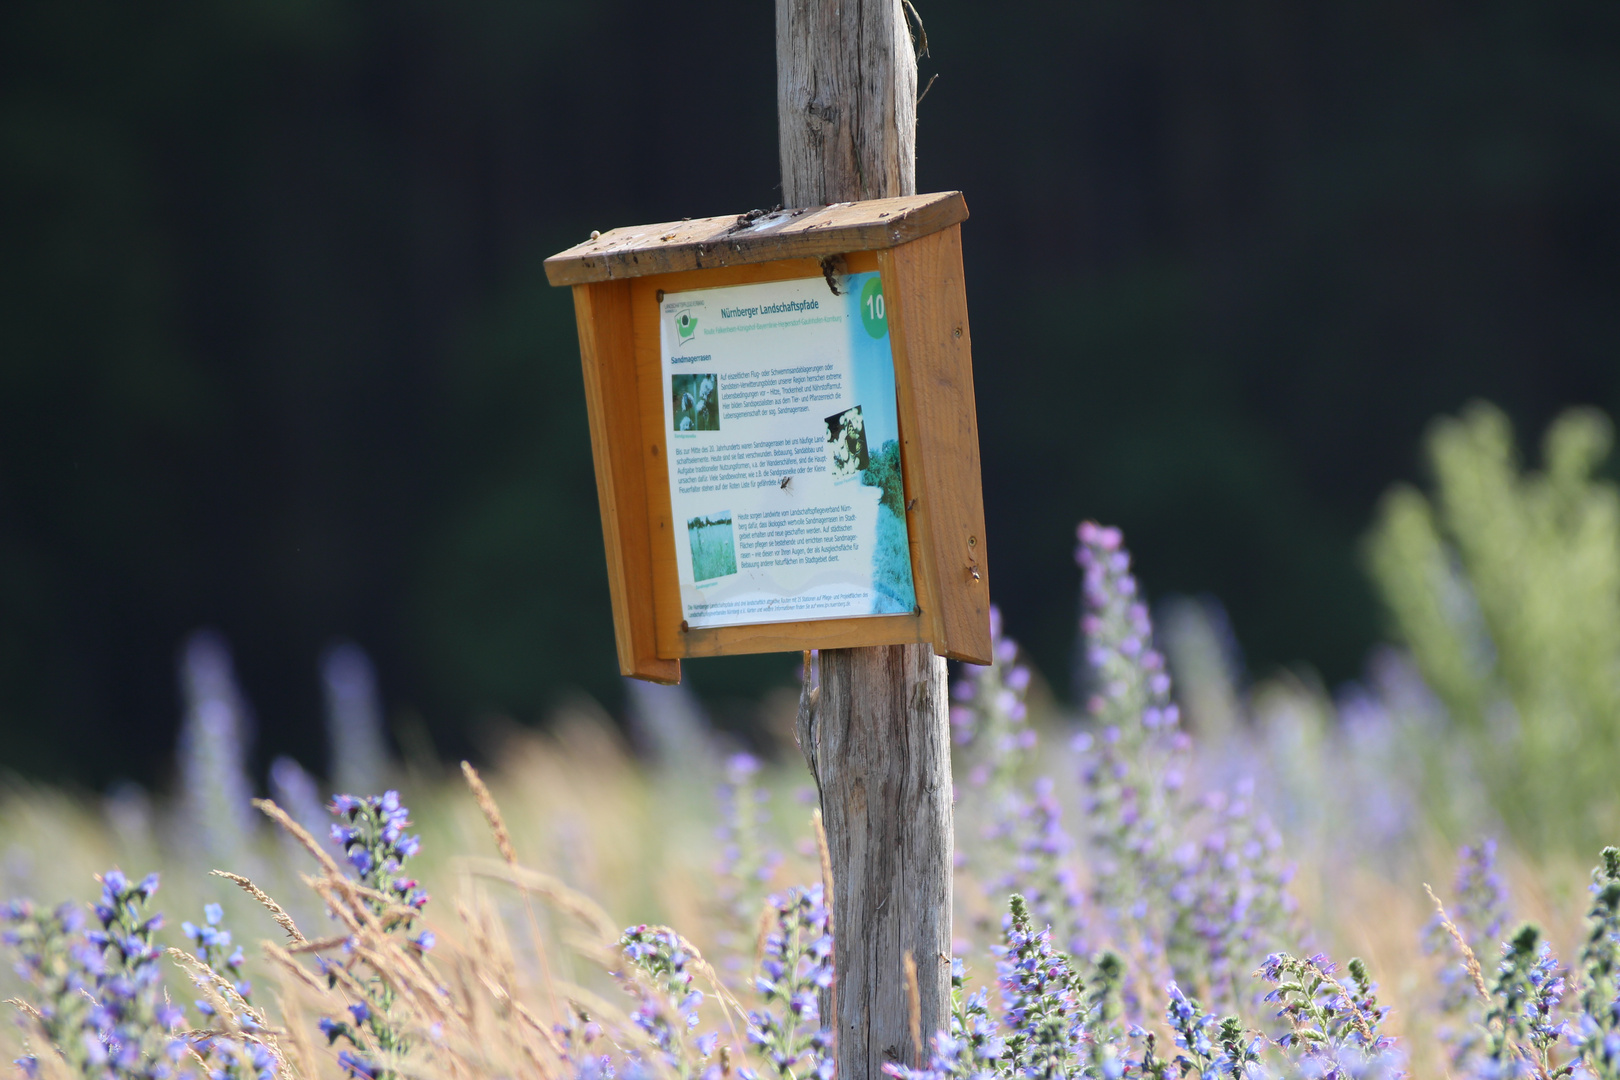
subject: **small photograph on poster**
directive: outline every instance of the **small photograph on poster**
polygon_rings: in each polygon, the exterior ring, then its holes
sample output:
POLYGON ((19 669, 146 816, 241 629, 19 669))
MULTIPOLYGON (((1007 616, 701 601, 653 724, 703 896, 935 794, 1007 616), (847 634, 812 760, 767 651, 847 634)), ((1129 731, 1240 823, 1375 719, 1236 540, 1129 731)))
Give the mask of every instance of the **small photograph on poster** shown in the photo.
POLYGON ((831 460, 830 471, 835 479, 858 476, 869 467, 869 458, 862 407, 857 405, 825 419, 826 437, 831 460))
POLYGON ((674 431, 718 431, 720 427, 720 406, 715 375, 711 373, 683 373, 671 375, 671 395, 674 407, 674 431))
POLYGON ((735 574, 737 570, 732 514, 728 509, 712 515, 688 519, 687 526, 695 581, 711 580, 735 574))

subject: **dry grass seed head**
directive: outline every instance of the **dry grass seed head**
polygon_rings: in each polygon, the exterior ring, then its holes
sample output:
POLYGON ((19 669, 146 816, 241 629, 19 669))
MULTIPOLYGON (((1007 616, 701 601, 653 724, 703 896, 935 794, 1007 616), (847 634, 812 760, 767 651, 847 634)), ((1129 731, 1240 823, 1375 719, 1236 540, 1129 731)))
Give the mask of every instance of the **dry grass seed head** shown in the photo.
POLYGON ((461 768, 474 797, 490 828, 502 857, 508 865, 514 867, 518 865, 516 854, 503 818, 488 788, 475 768, 465 760, 461 762, 461 768))
POLYGON ((1484 980, 1481 965, 1463 935, 1449 918, 1443 904, 1426 882, 1423 888, 1436 907, 1441 926, 1452 939, 1463 955, 1466 969, 1481 1000, 1490 1001, 1490 996, 1484 980))
POLYGON ((266 941, 261 944, 265 955, 280 968, 301 983, 318 994, 325 994, 327 988, 321 985, 320 981, 302 965, 297 962, 287 950, 271 942, 266 941))
POLYGON ((245 1001, 232 984, 206 963, 180 949, 170 947, 164 951, 191 979, 213 1010, 216 1020, 222 1027, 194 1034, 226 1035, 245 1044, 252 1043, 264 1047, 276 1061, 280 1075, 290 1075, 288 1063, 279 1045, 278 1036, 286 1033, 281 1029, 270 1025, 265 1014, 245 1001), (245 1016, 251 1021, 245 1026, 240 1019, 245 1016))
POLYGON ((316 1055, 308 1037, 308 1031, 311 1025, 299 1002, 295 1000, 290 1001, 287 995, 278 993, 275 997, 278 1013, 286 1024, 292 1053, 286 1058, 293 1066, 292 1077, 315 1077, 317 1072, 316 1055))
MULTIPOLYGON (((510 869, 516 869, 518 865, 516 853, 502 815, 492 795, 475 768, 468 761, 462 761, 462 770, 477 803, 493 834, 499 851, 510 869)), ((525 891, 523 898, 525 912, 532 939, 534 953, 548 996, 546 1004, 551 1015, 558 1015, 556 988, 539 923, 533 908, 532 897, 525 891)), ((553 1036, 551 1043, 560 1055, 561 1049, 553 1036)))
POLYGON ((762 907, 756 934, 756 948, 753 965, 755 970, 759 969, 763 961, 769 935, 774 922, 780 914, 780 910, 776 905, 773 898, 768 897, 762 907))
POLYGON ((307 939, 297 926, 292 917, 273 899, 249 879, 241 875, 216 869, 211 874, 231 881, 247 892, 264 907, 268 910, 274 921, 284 929, 295 944, 303 944, 307 939))
MULTIPOLYGON (((458 900, 457 909, 463 923, 468 928, 471 947, 466 954, 456 953, 458 967, 467 969, 497 1003, 497 1013, 504 1021, 510 1013, 517 1015, 529 1032, 540 1035, 549 1057, 560 1061, 564 1051, 554 1032, 522 1003, 516 960, 504 924, 483 892, 472 888, 470 874, 463 893, 470 895, 471 900, 458 900)), ((536 940, 535 949, 541 950, 544 944, 536 940)), ((548 974, 546 979, 548 988, 552 985, 548 974)))
POLYGON ((513 866, 486 859, 469 859, 466 864, 468 871, 478 877, 506 882, 525 892, 538 896, 585 925, 600 942, 610 945, 619 938, 619 927, 596 902, 552 876, 521 866, 513 866))
MULTIPOLYGON (((653 932, 667 934, 675 940, 680 948, 689 955, 688 965, 709 984, 722 1007, 722 1011, 734 1043, 742 1046, 742 1038, 734 1020, 733 1013, 746 1024, 748 1020, 748 1010, 728 989, 717 972, 693 943, 670 926, 654 925, 648 927, 653 932)), ((616 958, 622 962, 622 953, 616 958)))
POLYGON ((469 955, 476 958, 473 968, 480 982, 487 986, 498 999, 511 1000, 516 997, 514 990, 518 982, 516 966, 504 925, 491 909, 486 897, 476 892, 470 898, 456 900, 457 913, 470 936, 469 955))
POLYGON ((347 934, 341 934, 312 940, 307 940, 301 944, 287 946, 285 950, 288 954, 320 953, 342 946, 351 936, 347 934))
POLYGON ((271 799, 254 799, 253 805, 275 821, 316 858, 328 875, 341 878, 345 876, 342 870, 323 845, 316 841, 312 835, 294 820, 271 799))
POLYGON ((36 1022, 43 1022, 43 1017, 36 1007, 26 1001, 18 998, 5 999, 4 1004, 10 1005, 16 1008, 27 1017, 36 1022))
POLYGON ((835 893, 830 851, 821 810, 817 807, 811 811, 811 819, 817 846, 824 893, 824 905, 828 913, 827 922, 829 935, 834 933, 833 910, 835 893))

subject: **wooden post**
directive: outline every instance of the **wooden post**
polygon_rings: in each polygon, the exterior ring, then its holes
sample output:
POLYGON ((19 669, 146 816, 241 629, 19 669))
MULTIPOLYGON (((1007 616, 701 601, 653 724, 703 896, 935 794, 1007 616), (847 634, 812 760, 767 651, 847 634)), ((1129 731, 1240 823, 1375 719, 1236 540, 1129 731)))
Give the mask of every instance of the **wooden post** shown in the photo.
MULTIPOLYGON (((799 714, 799 741, 818 785, 833 874, 836 983, 834 998, 840 1080, 880 1080, 884 1062, 917 1064, 925 1049, 913 1045, 904 956, 915 959, 922 1037, 948 1025, 953 853, 952 792, 945 663, 927 644, 822 651, 819 688, 811 689, 808 674, 799 714)), ((900 0, 776 0, 779 135, 784 205, 795 207, 915 194, 916 63, 900 0)))

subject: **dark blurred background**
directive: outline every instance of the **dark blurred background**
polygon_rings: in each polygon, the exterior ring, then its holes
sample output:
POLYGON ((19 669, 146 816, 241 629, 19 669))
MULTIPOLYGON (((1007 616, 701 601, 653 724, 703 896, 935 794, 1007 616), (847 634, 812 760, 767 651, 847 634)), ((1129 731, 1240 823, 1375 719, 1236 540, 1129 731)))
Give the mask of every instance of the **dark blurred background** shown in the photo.
MULTIPOLYGON (((483 717, 540 722, 556 702, 578 691, 620 703, 570 297, 545 285, 542 258, 601 228, 774 205, 777 181, 772 4, 425 0, 10 0, 0 13, 0 768, 100 785, 115 777, 162 778, 179 716, 173 659, 185 633, 206 624, 225 633, 258 716, 260 754, 288 751, 321 768, 318 653, 340 635, 371 651, 391 715, 421 718, 441 748, 459 750, 483 717)), ((917 0, 932 49, 922 62, 918 187, 966 191, 973 216, 965 228, 994 596, 1055 687, 1065 691, 1075 612, 1074 523, 1087 516, 1124 525, 1152 594, 1210 592, 1224 600, 1253 672, 1306 664, 1331 683, 1354 675, 1383 622, 1358 560, 1358 540, 1387 484, 1420 475, 1418 445, 1427 420, 1477 395, 1496 400, 1531 434, 1567 403, 1620 407, 1620 6, 1610 0, 1034 3, 917 0)), ((689 679, 724 710, 792 677, 790 656, 688 664, 689 679)))

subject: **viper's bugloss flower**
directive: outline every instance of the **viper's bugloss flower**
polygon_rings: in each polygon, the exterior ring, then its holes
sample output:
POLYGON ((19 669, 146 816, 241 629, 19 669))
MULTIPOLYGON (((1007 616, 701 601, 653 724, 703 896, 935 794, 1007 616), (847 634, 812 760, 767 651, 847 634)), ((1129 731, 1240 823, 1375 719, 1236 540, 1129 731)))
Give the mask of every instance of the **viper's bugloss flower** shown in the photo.
POLYGON ((1016 893, 1010 899, 1010 910, 1003 920, 1003 943, 993 947, 1003 1010, 1002 1021, 1007 1062, 1015 1072, 1039 1076, 1065 1075, 1082 1050, 1084 1019, 1079 1000, 1080 982, 1067 957, 1052 947, 1050 927, 1036 927, 1024 898, 1016 893))
MULTIPOLYGON (((382 895, 362 900, 418 963, 425 962, 424 954, 433 948, 436 936, 429 930, 416 928, 416 915, 430 899, 416 880, 405 875, 405 862, 419 853, 419 837, 405 831, 412 823, 398 792, 391 790, 362 798, 345 794, 335 795, 327 808, 338 820, 331 828, 332 841, 343 848, 347 863, 358 873, 362 885, 382 895)), ((338 1055, 351 1077, 394 1076, 377 1062, 410 1052, 413 1042, 389 1011, 395 998, 389 987, 357 958, 352 936, 342 943, 343 958, 316 957, 316 965, 335 986, 339 967, 349 972, 350 978, 366 992, 367 999, 349 1005, 351 1021, 324 1018, 319 1026, 331 1044, 342 1038, 352 1046, 338 1055)))
POLYGON ((179 737, 180 786, 184 809, 182 823, 190 838, 214 865, 229 859, 239 860, 252 849, 251 838, 255 823, 250 803, 254 786, 246 770, 252 742, 253 721, 249 707, 236 682, 231 656, 224 638, 212 630, 201 630, 191 635, 182 647, 179 669, 181 689, 186 710, 179 737))
MULTIPOLYGON (((691 1034, 700 1022, 699 1011, 705 996, 692 985, 696 951, 673 930, 643 924, 626 928, 619 941, 620 953, 643 978, 620 973, 621 985, 638 1000, 630 1019, 645 1036, 650 1052, 678 1075, 687 1079, 706 1072, 702 1063, 715 1052, 719 1037, 711 1033, 695 1036, 691 1034)), ((588 1045, 596 1036, 588 1032, 583 1039, 588 1045)))
POLYGON ((345 790, 376 791, 385 785, 390 766, 388 745, 374 669, 365 651, 353 642, 336 642, 320 658, 320 671, 326 706, 326 727, 331 755, 329 774, 336 785, 345 790))
MULTIPOLYGON (((992 663, 965 667, 951 694, 958 703, 952 707, 953 740, 966 771, 968 784, 957 792, 967 820, 982 819, 985 844, 973 866, 988 897, 997 903, 1012 891, 1024 895, 1037 921, 1051 924, 1066 949, 1085 952, 1083 898, 1076 870, 1065 861, 1072 843, 1062 823, 1063 812, 1050 777, 1040 777, 1030 784, 1023 779, 1037 760, 1038 735, 1029 724, 1025 695, 1031 680, 1030 669, 1019 661, 1018 643, 1004 634, 1001 612, 993 605, 990 612, 992 663)), ((964 851, 961 865, 970 864, 964 851)))
POLYGON ((721 854, 716 868, 716 892, 722 916, 718 942, 728 958, 727 969, 736 970, 742 968, 742 952, 752 945, 758 909, 768 881, 782 861, 783 856, 769 841, 765 828, 770 819, 770 793, 758 784, 759 760, 749 753, 735 753, 726 758, 723 778, 716 791, 722 821, 716 832, 721 854))
POLYGON ((750 1012, 747 1039, 759 1048, 777 1076, 787 1077, 806 1067, 817 1075, 827 1075, 833 1066, 833 1036, 820 1014, 819 994, 834 984, 833 941, 828 929, 829 917, 820 883, 805 888, 794 887, 767 900, 770 919, 764 934, 760 970, 754 982, 763 1007, 750 1012))
POLYGON ((338 1062, 351 1077, 367 1080, 375 1080, 380 1074, 380 1066, 346 1049, 338 1054, 338 1062))
MULTIPOLYGON (((329 809, 340 820, 331 827, 331 840, 343 848, 347 862, 359 875, 362 883, 381 892, 399 894, 403 905, 420 910, 428 898, 403 872, 405 861, 420 853, 420 837, 404 832, 410 826, 409 811, 402 803, 398 791, 390 790, 381 795, 362 798, 342 794, 334 796, 329 809)), ((383 904, 379 901, 368 901, 379 915, 383 913, 383 904)))
POLYGON ((1287 890, 1293 869, 1281 856, 1281 838, 1259 806, 1254 783, 1242 778, 1229 790, 1198 794, 1188 788, 1191 740, 1181 728, 1180 708, 1171 700, 1169 675, 1119 531, 1088 522, 1079 526, 1076 556, 1082 570, 1083 685, 1090 725, 1071 742, 1078 756, 1089 865, 1092 871, 1091 903, 1101 934, 1138 943, 1134 958, 1179 983, 1206 988, 1214 1005, 1235 1009, 1243 1005, 1249 971, 1268 952, 1296 941, 1295 905, 1287 890))
POLYGON ((1277 1041, 1293 1065, 1312 1076, 1403 1076, 1404 1058, 1393 1037, 1381 1031, 1389 1007, 1378 1004, 1376 989, 1362 960, 1352 959, 1348 966, 1348 982, 1336 978, 1336 965, 1322 952, 1302 959, 1283 952, 1270 955, 1256 975, 1275 986, 1264 999, 1278 1006, 1277 1015, 1287 1028, 1277 1041))
POLYGON ((1581 990, 1580 1011, 1574 1022, 1571 1040, 1576 1046, 1579 1059, 1588 1073, 1599 1080, 1620 1080, 1620 848, 1608 847, 1603 850, 1600 865, 1592 872, 1591 901, 1587 917, 1587 934, 1580 956, 1581 990))

